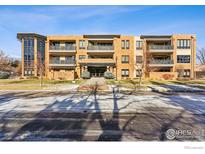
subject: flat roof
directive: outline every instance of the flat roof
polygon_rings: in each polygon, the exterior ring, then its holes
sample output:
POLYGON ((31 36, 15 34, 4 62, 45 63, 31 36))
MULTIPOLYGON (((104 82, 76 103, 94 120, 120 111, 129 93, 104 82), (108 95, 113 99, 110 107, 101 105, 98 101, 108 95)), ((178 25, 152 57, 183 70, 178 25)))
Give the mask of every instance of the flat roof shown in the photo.
POLYGON ((35 33, 17 33, 17 39, 21 40, 22 38, 27 37, 35 37, 40 38, 45 40, 46 38, 46 36, 35 33))
POLYGON ((148 38, 171 38, 173 36, 171 35, 141 35, 140 37, 141 39, 148 38))
POLYGON ((108 34, 92 34, 94 35, 90 34, 92 35, 83 35, 83 37, 88 38, 113 38, 118 37, 119 39, 120 35, 118 34, 110 34, 112 35, 108 34))

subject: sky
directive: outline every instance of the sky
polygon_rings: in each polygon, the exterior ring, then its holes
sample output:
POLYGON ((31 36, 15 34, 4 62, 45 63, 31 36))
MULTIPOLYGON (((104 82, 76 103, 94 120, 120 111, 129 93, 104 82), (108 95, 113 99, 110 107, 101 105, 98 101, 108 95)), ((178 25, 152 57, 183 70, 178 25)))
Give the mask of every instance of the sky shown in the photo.
POLYGON ((18 32, 33 32, 45 35, 55 35, 58 34, 67 35, 96 34, 111 34, 134 35, 139 36, 137 35, 178 34, 196 34, 197 38, 197 48, 205 47, 205 6, 139 6, 134 6, 0 6, 0 50, 3 50, 6 54, 16 58, 21 58, 21 43, 17 40, 16 36, 18 32))

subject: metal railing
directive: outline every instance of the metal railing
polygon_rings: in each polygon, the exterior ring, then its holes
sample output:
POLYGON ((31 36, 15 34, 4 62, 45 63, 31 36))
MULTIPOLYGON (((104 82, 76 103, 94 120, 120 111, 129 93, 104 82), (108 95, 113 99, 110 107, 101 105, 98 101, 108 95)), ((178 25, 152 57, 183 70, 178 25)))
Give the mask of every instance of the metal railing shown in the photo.
POLYGON ((51 60, 50 64, 75 64, 75 60, 51 60))
POLYGON ((87 50, 114 50, 114 46, 89 46, 88 45, 87 50))
POLYGON ((149 49, 154 50, 172 50, 173 48, 173 46, 171 45, 149 45, 149 49))
POLYGON ((148 62, 151 64, 173 64, 173 60, 169 59, 152 59, 148 62))
POLYGON ((68 46, 50 46, 50 50, 76 50, 76 46, 70 46, 72 45, 68 46))

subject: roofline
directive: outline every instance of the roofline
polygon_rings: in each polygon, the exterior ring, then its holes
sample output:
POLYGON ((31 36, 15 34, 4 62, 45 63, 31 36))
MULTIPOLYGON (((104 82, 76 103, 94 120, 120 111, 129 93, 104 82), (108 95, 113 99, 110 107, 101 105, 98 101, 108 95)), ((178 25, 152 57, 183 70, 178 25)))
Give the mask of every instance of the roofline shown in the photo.
POLYGON ((116 37, 120 38, 121 35, 119 34, 85 34, 87 35, 83 35, 83 37, 88 38, 102 38, 100 37, 105 38, 112 38, 116 37))
POLYGON ((17 33, 17 39, 21 40, 22 38, 27 37, 35 37, 40 38, 46 40, 46 36, 40 34, 34 33, 29 33, 19 32, 21 33, 17 33))
POLYGON ((142 39, 147 38, 171 38, 173 36, 171 35, 140 35, 141 40, 142 39))

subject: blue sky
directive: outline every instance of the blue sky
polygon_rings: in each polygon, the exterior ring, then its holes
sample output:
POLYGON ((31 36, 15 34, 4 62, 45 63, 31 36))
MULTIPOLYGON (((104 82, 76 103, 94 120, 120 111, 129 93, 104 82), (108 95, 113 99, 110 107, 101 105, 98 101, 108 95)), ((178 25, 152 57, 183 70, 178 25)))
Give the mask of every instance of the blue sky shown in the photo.
POLYGON ((173 34, 177 33, 184 34, 197 34, 197 44, 198 48, 205 47, 205 6, 0 6, 0 50, 6 51, 6 54, 16 57, 21 57, 21 47, 20 42, 17 41, 16 36, 17 32, 36 32, 44 35, 61 34, 109 34, 107 33, 116 34, 132 35, 151 34, 173 34))

